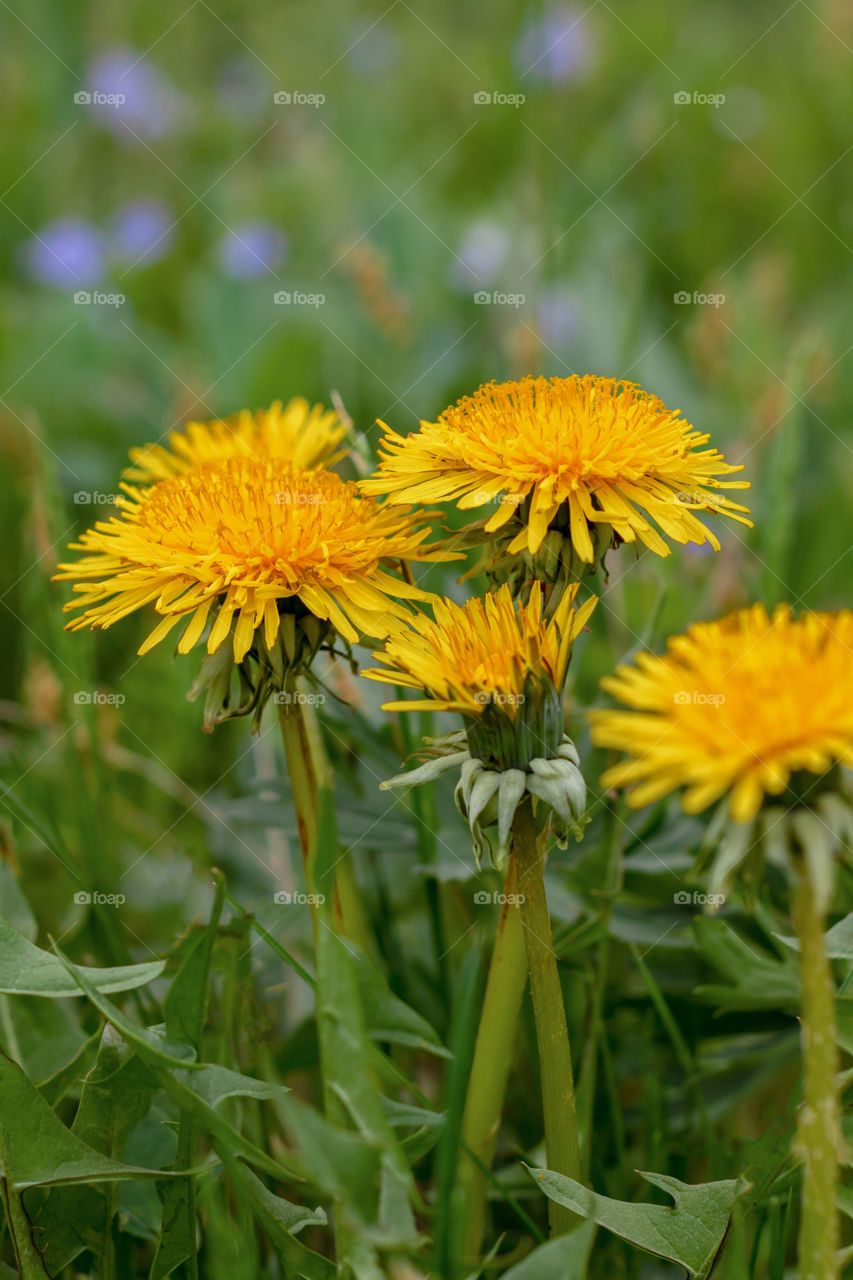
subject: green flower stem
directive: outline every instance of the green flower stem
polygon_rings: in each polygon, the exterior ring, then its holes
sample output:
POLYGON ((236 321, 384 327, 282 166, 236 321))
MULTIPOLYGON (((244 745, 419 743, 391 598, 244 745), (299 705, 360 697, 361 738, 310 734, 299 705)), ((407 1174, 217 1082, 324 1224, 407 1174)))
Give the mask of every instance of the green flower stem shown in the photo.
MULTIPOLYGON (((314 861, 318 824, 318 796, 320 787, 330 785, 331 769, 326 757, 316 713, 295 680, 286 682, 285 691, 292 694, 289 702, 277 705, 286 761, 296 814, 308 890, 313 892, 314 876, 314 861)), ((354 872, 351 856, 348 850, 342 853, 337 863, 335 885, 336 905, 344 934, 369 956, 375 955, 375 947, 354 872)))
MULTIPOLYGON (((580 1181, 581 1171, 577 1115, 574 1088, 572 1060, 562 990, 554 950, 544 882, 544 842, 537 839, 531 800, 526 797, 518 808, 513 822, 512 845, 517 861, 518 884, 521 897, 521 911, 539 1053, 547 1168, 580 1181)), ((552 1237, 564 1234, 577 1225, 577 1217, 568 1209, 549 1200, 549 1223, 552 1237)))
POLYGON ((517 1037, 520 1008, 527 975, 527 968, 520 909, 515 900, 518 894, 515 858, 511 852, 505 884, 505 897, 495 939, 477 1035, 462 1121, 463 1154, 460 1158, 458 1180, 464 1207, 463 1257, 467 1261, 479 1258, 484 1226, 489 1182, 484 1169, 490 1169, 503 1108, 511 1062, 517 1037), (482 1168, 472 1159, 472 1155, 482 1163, 482 1168))
POLYGON ((837 1251, 841 1240, 837 1204, 838 1160, 840 1133, 838 1085, 839 1062, 835 1021, 835 986, 824 938, 825 921, 818 906, 807 866, 803 865, 797 889, 795 920, 799 938, 802 992, 801 1013, 804 1065, 804 1099, 799 1113, 798 1140, 804 1159, 804 1178, 799 1241, 799 1280, 838 1280, 837 1251))

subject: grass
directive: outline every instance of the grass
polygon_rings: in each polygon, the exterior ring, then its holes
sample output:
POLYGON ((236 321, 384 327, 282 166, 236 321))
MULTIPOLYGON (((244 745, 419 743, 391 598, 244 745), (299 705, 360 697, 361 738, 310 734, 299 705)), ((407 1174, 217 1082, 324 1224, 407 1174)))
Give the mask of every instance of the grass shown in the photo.
MULTIPOLYGON (((45 0, 7 23, 0 63, 10 127, 0 164, 0 529, 0 724, 3 809, 0 914, 43 949, 98 968, 165 959, 164 974, 125 993, 68 1000, 0 995, 0 1043, 32 1082, 0 1103, 0 1127, 43 1104, 102 1156, 153 1169, 192 1164, 199 1232, 189 1223, 186 1179, 125 1181, 22 1192, 26 1214, 53 1223, 64 1276, 167 1276, 222 1278, 329 1275, 336 1242, 355 1275, 466 1275, 453 1184, 461 1109, 496 912, 473 898, 500 878, 476 870, 448 780, 406 799, 378 792, 421 735, 378 710, 382 692, 341 669, 329 674, 319 720, 334 776, 338 837, 350 848, 373 951, 355 960, 333 933, 315 950, 310 909, 274 896, 303 890, 295 820, 273 714, 253 739, 240 721, 201 737, 201 707, 185 702, 196 662, 161 647, 136 659, 148 620, 136 617, 95 638, 62 632, 64 592, 49 579, 68 540, 101 515, 130 448, 184 424, 297 393, 346 406, 369 469, 380 418, 405 431, 489 378, 590 371, 630 377, 680 408, 751 478, 755 529, 721 528, 722 552, 619 559, 575 659, 570 714, 592 792, 592 820, 582 844, 548 856, 548 896, 575 1063, 585 1180, 601 1194, 631 1204, 668 1202, 637 1168, 696 1184, 746 1178, 714 1277, 779 1280, 796 1259, 800 1180, 790 1149, 799 1073, 797 968, 778 938, 794 932, 782 880, 770 872, 756 913, 735 897, 715 919, 704 918, 691 870, 704 825, 663 803, 629 816, 596 793, 603 760, 587 744, 581 710, 599 700, 598 679, 642 645, 659 651, 670 633, 753 600, 838 609, 851 601, 849 510, 853 364, 848 323, 853 228, 847 187, 853 22, 840 2, 670 7, 658 0, 574 9, 561 40, 535 67, 537 6, 359 5, 342 0, 308 6, 84 5, 74 12, 45 0), (173 225, 163 257, 134 267, 114 256, 98 279, 33 280, 28 261, 56 218, 78 217, 109 239, 117 210, 138 200, 162 202, 173 225), (99 52, 128 47, 168 85, 175 120, 158 136, 141 115, 109 117, 75 101, 99 52), (175 1065, 140 1029, 164 1023, 168 1040, 184 1016, 198 1027, 199 1060, 250 1078, 212 1109, 175 1065), (223 238, 261 220, 287 235, 283 260, 247 278, 222 269, 223 238), (113 1001, 136 1054, 117 1068, 101 1029, 113 1001), (561 50, 579 61, 565 80, 543 80, 561 50), (120 305, 74 303, 76 289, 124 295, 120 305), (321 106, 274 103, 280 90, 326 96, 321 106), (525 94, 521 106, 476 103, 481 92, 525 94), (719 106, 673 100, 693 91, 726 97, 719 106), (78 894, 124 895, 124 903, 74 901, 78 894), (228 886, 214 910, 214 867, 228 886), (356 1125, 340 1096, 364 1106, 356 1125), (479 304, 482 289, 514 300, 479 304)), ((521 1164, 544 1164, 535 1029, 527 995, 494 1166, 485 1269, 507 1275, 547 1233, 547 1201, 521 1164)), ((601 1228, 582 1276, 640 1278, 683 1273, 601 1228)), ((55 1165, 57 1148, 23 1127, 19 1149, 55 1165)), ((831 923, 853 909, 850 871, 841 871, 831 923)), ((40 1274, 37 1256, 16 1264, 7 1225, 2 1258, 26 1278, 40 1274)), ((453 567, 431 566, 423 582, 458 593, 453 567)))

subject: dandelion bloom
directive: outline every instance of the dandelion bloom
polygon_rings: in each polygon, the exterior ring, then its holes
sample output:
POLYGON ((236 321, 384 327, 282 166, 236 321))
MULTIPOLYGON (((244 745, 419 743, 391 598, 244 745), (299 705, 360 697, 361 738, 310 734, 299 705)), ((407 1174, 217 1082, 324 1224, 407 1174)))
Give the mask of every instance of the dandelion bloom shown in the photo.
MULTIPOLYGON (((200 640, 211 613, 215 616, 206 644, 212 655, 233 632, 233 661, 242 663, 260 626, 268 650, 276 643, 280 629, 306 613, 329 623, 349 643, 357 643, 360 633, 381 639, 409 613, 403 600, 427 600, 433 597, 388 572, 384 565, 407 560, 453 559, 451 552, 430 551, 422 545, 429 532, 408 509, 389 508, 360 493, 355 485, 322 468, 307 472, 278 457, 258 457, 248 453, 167 477, 146 488, 123 484, 124 498, 118 514, 88 530, 72 548, 84 554, 74 563, 60 565, 59 579, 73 580, 78 598, 65 607, 83 609, 70 628, 104 628, 150 603, 162 618, 138 652, 147 652, 181 622, 185 624, 177 649, 185 654, 200 640)), ((216 432, 197 447, 198 457, 219 446, 216 432)), ((176 448, 177 466, 184 466, 189 451, 176 448)))
POLYGON ((670 553, 661 532, 678 543, 706 543, 719 550, 718 538, 697 517, 704 511, 714 511, 749 525, 745 508, 720 495, 719 490, 749 487, 746 481, 720 480, 743 468, 725 463, 722 453, 706 446, 710 437, 696 430, 654 396, 625 381, 588 375, 563 378, 528 377, 520 381, 486 384, 404 438, 385 427, 377 473, 361 484, 366 493, 391 495, 392 500, 404 502, 456 501, 461 510, 498 503, 483 532, 494 533, 515 519, 521 522, 506 550, 537 552, 554 521, 565 529, 580 560, 593 564, 596 555, 590 526, 608 524, 622 542, 642 542, 661 557, 670 553))
POLYGON ((543 619, 543 586, 537 581, 526 604, 515 603, 508 586, 460 605, 448 599, 434 603, 435 622, 421 614, 386 640, 384 650, 373 655, 388 667, 361 672, 368 678, 421 691, 426 699, 384 703, 385 710, 439 709, 461 713, 466 728, 426 742, 430 761, 381 784, 383 788, 414 785, 433 780, 452 768, 461 770, 455 794, 457 806, 469 822, 478 863, 485 854, 500 867, 507 856, 512 822, 518 805, 527 793, 545 806, 551 828, 560 843, 582 833, 586 791, 575 746, 565 734, 561 698, 573 642, 598 601, 593 597, 577 610, 572 607, 579 585, 566 589, 550 621, 543 619))
POLYGON ((593 596, 575 611, 572 606, 578 589, 576 584, 565 593, 551 621, 544 620, 542 585, 536 582, 527 605, 515 606, 508 586, 460 605, 448 599, 434 603, 435 621, 420 613, 410 621, 410 626, 390 635, 383 651, 373 655, 388 667, 361 672, 368 678, 423 691, 427 700, 386 703, 385 710, 436 709, 459 712, 468 717, 479 717, 490 702, 502 708, 512 720, 525 702, 525 685, 530 675, 547 680, 558 691, 562 688, 573 642, 598 602, 593 596))
POLYGON ((319 404, 312 406, 303 397, 293 397, 285 407, 277 400, 267 409, 255 411, 244 410, 226 419, 189 423, 183 430, 172 432, 168 438, 168 448, 156 444, 130 450, 130 456, 135 465, 126 472, 127 478, 148 483, 187 473, 200 467, 219 463, 233 457, 281 460, 305 469, 331 464, 343 455, 346 449, 339 448, 348 431, 335 412, 319 404))
POLYGON ((631 710, 599 710, 591 713, 593 742, 627 752, 628 758, 609 769, 602 779, 603 786, 630 787, 629 800, 635 807, 655 800, 684 786, 683 808, 696 813, 728 793, 731 817, 738 823, 750 822, 761 807, 765 794, 780 795, 798 771, 824 775, 836 762, 853 763, 853 612, 806 613, 795 620, 788 606, 779 606, 770 617, 762 605, 754 605, 718 621, 692 625, 685 634, 670 639, 665 657, 640 654, 634 666, 622 666, 601 685, 631 710))

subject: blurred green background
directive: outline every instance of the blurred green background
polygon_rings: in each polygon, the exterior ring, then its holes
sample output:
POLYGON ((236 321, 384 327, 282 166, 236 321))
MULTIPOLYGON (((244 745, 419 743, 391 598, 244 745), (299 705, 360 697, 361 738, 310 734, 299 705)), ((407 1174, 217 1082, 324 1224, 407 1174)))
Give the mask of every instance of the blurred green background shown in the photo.
POLYGON ((160 857, 159 903, 147 940, 161 944, 193 905, 185 855, 204 861, 236 846, 215 805, 273 774, 272 748, 232 724, 200 740, 200 708, 184 703, 195 659, 173 660, 165 645, 140 662, 133 655, 151 620, 133 619, 97 638, 61 634, 63 589, 48 578, 72 534, 104 514, 131 445, 157 439, 190 418, 206 418, 298 393, 327 402, 334 392, 372 445, 378 416, 404 431, 487 379, 578 371, 629 377, 662 396, 747 469, 756 529, 726 524, 718 556, 678 547, 668 561, 621 554, 580 667, 579 699, 594 697, 597 677, 641 640, 659 647, 668 632, 753 598, 834 608, 849 603, 853 355, 848 322, 853 232, 849 120, 853 117, 853 11, 840 0, 669 5, 660 0, 569 4, 329 3, 60 4, 36 0, 20 15, 4 6, 0 88, 7 125, 0 174, 0 435, 2 503, 2 736, 21 825, 35 867, 47 841, 40 820, 83 845, 82 859, 160 857), (120 690, 125 704, 78 707, 75 692, 120 690))

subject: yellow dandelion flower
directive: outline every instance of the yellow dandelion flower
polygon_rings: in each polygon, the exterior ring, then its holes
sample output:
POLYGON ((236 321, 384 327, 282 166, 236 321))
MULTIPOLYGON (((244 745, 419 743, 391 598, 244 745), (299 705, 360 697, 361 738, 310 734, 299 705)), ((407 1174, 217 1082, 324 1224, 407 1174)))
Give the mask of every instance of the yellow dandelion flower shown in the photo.
POLYGON ((425 692, 426 699, 386 703, 385 710, 438 709, 459 712, 468 717, 479 717, 491 702, 512 719, 524 704, 526 683, 530 674, 548 680, 558 692, 563 685, 573 640, 584 626, 598 601, 593 596, 575 611, 572 606, 578 589, 577 583, 564 594, 556 613, 548 623, 543 619, 543 594, 540 582, 535 584, 527 605, 515 606, 508 587, 458 605, 450 599, 434 603, 435 621, 420 613, 406 627, 390 635, 383 650, 373 655, 388 667, 363 671, 364 677, 425 692))
POLYGON ((213 654, 233 631, 233 660, 242 663, 260 626, 268 649, 277 641, 282 613, 308 613, 329 623, 351 644, 362 634, 380 639, 409 614, 403 600, 427 600, 433 597, 389 573, 383 566, 394 561, 452 559, 452 553, 429 550, 422 545, 428 534, 411 511, 379 505, 335 473, 322 469, 306 472, 278 459, 246 456, 174 475, 146 488, 123 484, 126 495, 118 515, 97 524, 71 548, 84 553, 76 563, 61 564, 57 578, 73 581, 78 598, 65 607, 84 609, 69 628, 104 628, 150 603, 163 618, 138 651, 144 654, 182 621, 186 624, 177 649, 186 654, 202 636, 209 617, 215 615, 206 650, 213 654))
POLYGON ((595 556, 591 526, 606 524, 625 542, 640 541, 661 557, 670 553, 662 533, 678 543, 708 543, 719 550, 718 538, 697 518, 702 511, 714 511, 749 525, 746 509, 720 494, 719 490, 749 487, 746 481, 720 480, 743 468, 725 463, 722 453, 706 446, 710 437, 692 427, 656 397, 625 381, 588 375, 563 378, 528 377, 520 381, 488 384, 404 438, 385 427, 377 473, 361 484, 365 492, 403 502, 456 501, 461 510, 498 504, 483 529, 495 533, 515 518, 523 523, 506 550, 537 552, 556 518, 562 522, 581 561, 593 563, 595 556))
POLYGON ((728 793, 732 819, 743 824, 754 819, 766 795, 780 795, 796 772, 826 773, 836 762, 853 763, 853 612, 807 613, 795 620, 788 606, 779 606, 771 616, 758 604, 715 622, 692 625, 685 634, 670 639, 665 657, 640 654, 634 666, 622 666, 601 685, 631 710, 599 710, 591 713, 593 742, 627 752, 629 758, 609 769, 602 779, 603 786, 630 787, 629 802, 636 807, 658 799, 677 788, 686 787, 682 803, 687 812, 698 812, 728 793))
POLYGON ((243 410, 227 419, 188 423, 183 430, 171 432, 168 438, 169 448, 155 443, 131 450, 130 455, 134 465, 125 472, 128 479, 148 483, 187 473, 202 466, 215 465, 233 457, 279 460, 306 469, 330 465, 346 452, 338 447, 346 437, 347 429, 335 412, 319 404, 312 407, 305 398, 295 397, 285 406, 277 400, 267 409, 255 411, 243 410))

